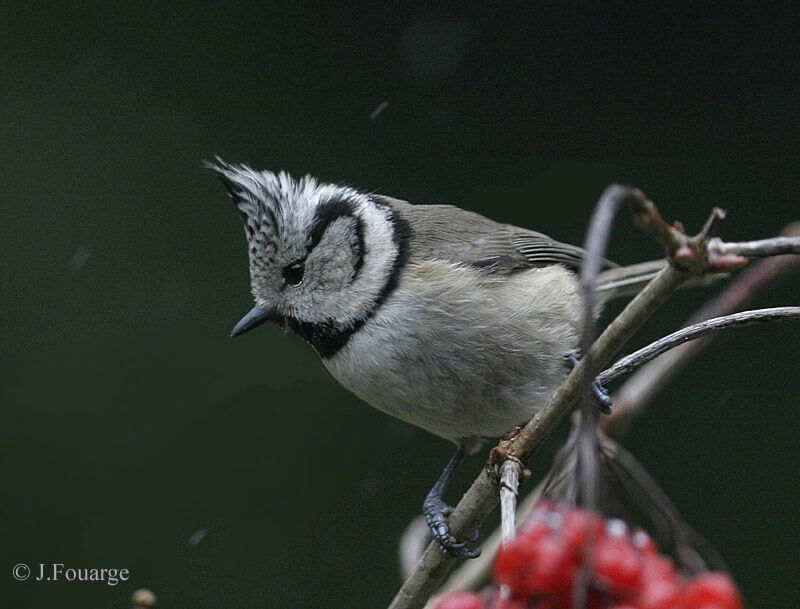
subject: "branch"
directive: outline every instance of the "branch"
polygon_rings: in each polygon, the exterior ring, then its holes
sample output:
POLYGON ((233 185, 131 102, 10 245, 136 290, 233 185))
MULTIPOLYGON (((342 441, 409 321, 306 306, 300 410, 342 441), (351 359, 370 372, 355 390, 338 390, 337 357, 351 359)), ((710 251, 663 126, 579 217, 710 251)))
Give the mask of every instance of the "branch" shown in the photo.
POLYGON ((519 479, 522 468, 521 463, 515 459, 506 459, 501 468, 500 493, 502 538, 503 542, 508 541, 514 537, 516 530, 516 502, 518 490, 519 479))
MULTIPOLYGON (((613 413, 600 419, 604 430, 609 436, 618 438, 624 435, 633 420, 668 381, 697 354, 712 343, 714 334, 703 339, 683 344, 645 365, 631 376, 613 396, 613 413)), ((779 256, 760 260, 744 270, 718 294, 711 299, 687 321, 686 326, 698 321, 731 313, 744 306, 756 297, 771 289, 785 276, 794 271, 800 271, 800 256, 779 256)), ((437 592, 437 596, 451 591, 474 589, 489 578, 492 562, 501 542, 501 534, 499 528, 485 538, 480 548, 482 554, 476 559, 463 562, 437 592)), ((532 511, 541 494, 544 482, 540 482, 520 501, 517 514, 519 521, 524 521, 525 515, 532 511)), ((785 226, 782 234, 787 236, 800 236, 800 222, 785 226)), ((432 609, 436 596, 425 606, 432 609)))
MULTIPOLYGON (((600 198, 590 219, 585 245, 585 252, 579 275, 582 299, 582 332, 580 344, 584 368, 591 369, 594 355, 591 348, 595 338, 596 314, 596 283, 611 234, 613 221, 621 205, 628 199, 630 208, 637 210, 647 198, 639 191, 627 191, 622 187, 614 185, 607 189, 600 198)), ((577 453, 576 468, 581 473, 579 493, 588 509, 593 510, 597 509, 597 485, 598 473, 595 455, 598 448, 596 431, 599 414, 597 405, 592 398, 591 391, 593 380, 590 375, 584 374, 581 380, 581 398, 578 428, 579 440, 577 453)), ((653 204, 649 202, 650 210, 654 215, 654 223, 664 223, 653 204)))
MULTIPOLYGON (((614 396, 613 414, 602 419, 601 424, 605 432, 613 437, 621 437, 635 417, 666 384, 699 353, 711 343, 713 336, 681 345, 649 363, 632 375, 614 396)), ((732 313, 743 308, 756 297, 773 286, 786 275, 800 270, 800 256, 777 256, 759 260, 741 272, 723 291, 708 302, 687 321, 685 325, 732 313)), ((800 221, 785 226, 781 235, 800 238, 800 221)))
POLYGON ((598 375, 597 380, 600 384, 606 384, 636 369, 665 352, 687 342, 697 339, 724 329, 774 321, 800 319, 800 307, 776 307, 741 312, 700 322, 674 332, 619 360, 612 366, 598 375))
POLYGON ((768 239, 736 243, 726 243, 718 238, 713 238, 708 241, 709 254, 721 256, 733 255, 749 258, 756 258, 790 254, 800 254, 800 237, 779 237, 768 239))

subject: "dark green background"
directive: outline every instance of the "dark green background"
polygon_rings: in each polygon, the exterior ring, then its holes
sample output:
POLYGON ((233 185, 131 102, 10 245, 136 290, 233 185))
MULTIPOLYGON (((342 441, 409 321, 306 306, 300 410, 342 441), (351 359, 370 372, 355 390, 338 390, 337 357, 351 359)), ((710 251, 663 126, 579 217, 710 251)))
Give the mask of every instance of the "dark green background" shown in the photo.
MULTIPOLYGON (((132 589, 150 586, 167 609, 285 607, 382 607, 398 587, 397 540, 451 450, 446 443, 370 409, 333 383, 308 345, 271 327, 232 342, 227 331, 250 306, 245 246, 239 221, 219 183, 198 165, 212 155, 354 184, 419 202, 450 202, 572 242, 581 242, 587 217, 603 187, 616 179, 638 184, 666 214, 697 230, 714 204, 730 210, 720 232, 730 239, 767 237, 798 216, 798 23, 778 9, 633 10, 573 12, 557 5, 504 4, 494 8, 374 8, 371 3, 345 10, 305 2, 266 6, 250 1, 223 3, 7 3, 0 4, 0 280, 2 287, 0 350, 0 606, 16 608, 126 608, 132 589), (10 567, 18 562, 130 568, 132 580, 113 588, 97 584, 46 585, 12 580, 10 567), (200 529, 208 533, 193 549, 187 540, 200 529), (369 115, 384 99, 390 103, 373 121, 369 115)), ((723 337, 659 397, 625 441, 693 523, 721 550, 754 607, 787 608, 798 599, 798 326, 789 324, 740 330, 723 337)), ((637 345, 676 328, 711 292, 681 293, 636 339, 637 345)), ((624 218, 617 224, 611 256, 624 263, 657 256, 659 251, 624 218)), ((796 276, 759 300, 760 305, 797 304, 800 292, 796 276)), ((462 489, 480 468, 482 456, 468 461, 459 480, 462 489)), ((543 471, 556 441, 537 460, 536 471, 543 471)))

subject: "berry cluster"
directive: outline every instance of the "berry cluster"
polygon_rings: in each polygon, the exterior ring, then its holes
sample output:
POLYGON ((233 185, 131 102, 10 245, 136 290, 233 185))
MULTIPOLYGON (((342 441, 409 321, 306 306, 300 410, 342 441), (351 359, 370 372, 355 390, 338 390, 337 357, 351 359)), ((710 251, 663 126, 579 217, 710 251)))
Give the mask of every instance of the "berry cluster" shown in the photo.
POLYGON ((495 583, 506 586, 511 594, 505 599, 495 592, 488 594, 461 592, 450 594, 439 601, 435 609, 571 609, 576 606, 576 594, 581 591, 586 609, 742 609, 743 604, 736 586, 727 574, 718 572, 703 573, 687 579, 680 575, 671 559, 659 554, 651 538, 641 529, 630 530, 621 520, 604 520, 598 515, 579 508, 568 508, 541 501, 530 521, 515 538, 500 549, 494 563, 493 572, 495 583), (579 586, 580 577, 586 577, 585 565, 590 565, 590 576, 587 586, 579 586))

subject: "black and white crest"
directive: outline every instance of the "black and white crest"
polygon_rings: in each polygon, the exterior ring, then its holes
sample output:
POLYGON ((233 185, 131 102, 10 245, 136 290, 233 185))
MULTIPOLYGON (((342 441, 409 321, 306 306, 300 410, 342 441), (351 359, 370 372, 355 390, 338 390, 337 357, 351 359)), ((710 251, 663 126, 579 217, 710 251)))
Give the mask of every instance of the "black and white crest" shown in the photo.
POLYGON ((289 239, 298 236, 292 229, 307 225, 308 220, 312 218, 319 187, 317 180, 308 174, 297 181, 285 172, 256 171, 244 164, 227 164, 217 156, 216 163, 206 162, 202 165, 215 172, 226 187, 242 219, 251 255, 257 255, 267 264, 273 264, 282 235, 289 239))

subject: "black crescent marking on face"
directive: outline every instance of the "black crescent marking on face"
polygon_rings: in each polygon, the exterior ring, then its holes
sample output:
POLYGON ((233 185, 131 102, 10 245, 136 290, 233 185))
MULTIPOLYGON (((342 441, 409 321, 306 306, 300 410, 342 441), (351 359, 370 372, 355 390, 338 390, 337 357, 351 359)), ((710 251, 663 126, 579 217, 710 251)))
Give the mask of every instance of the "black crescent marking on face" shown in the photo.
MULTIPOLYGON (((397 247, 397 255, 394 260, 387 280, 371 308, 360 318, 344 325, 331 320, 316 323, 304 322, 291 318, 286 320, 290 328, 299 336, 311 344, 322 358, 330 358, 345 346, 353 334, 363 326, 376 312, 383 304, 397 287, 400 275, 408 260, 408 243, 412 236, 412 230, 410 226, 397 212, 377 202, 373 202, 376 206, 389 210, 389 219, 392 229, 392 238, 397 247)), ((340 213, 336 217, 345 215, 340 213)))

